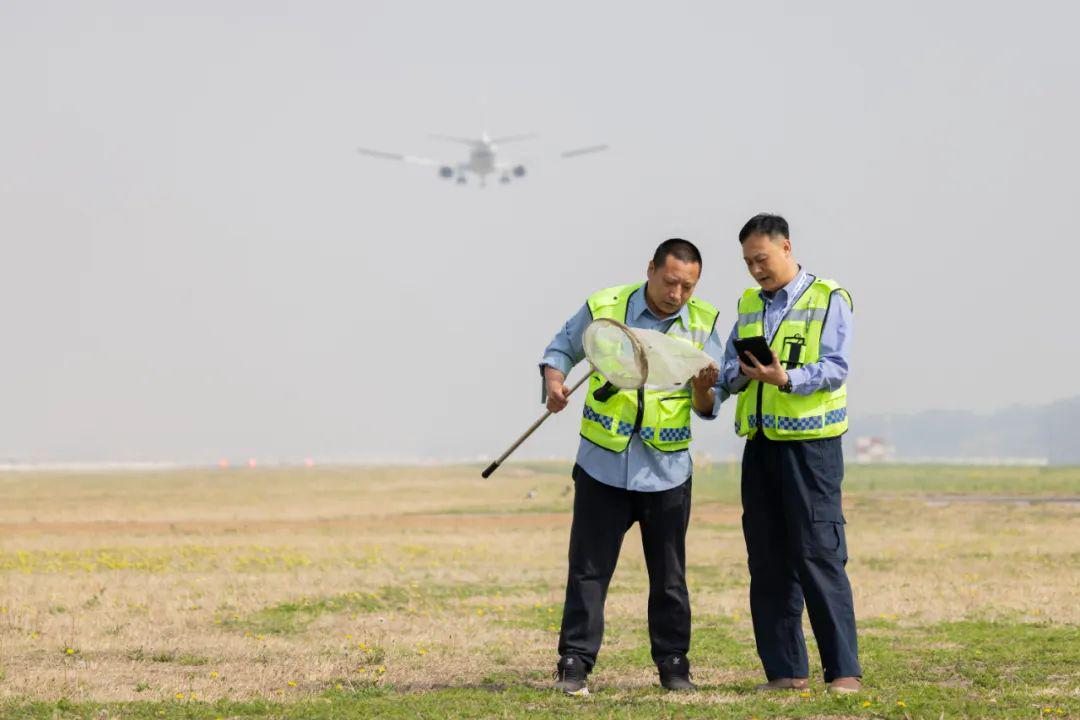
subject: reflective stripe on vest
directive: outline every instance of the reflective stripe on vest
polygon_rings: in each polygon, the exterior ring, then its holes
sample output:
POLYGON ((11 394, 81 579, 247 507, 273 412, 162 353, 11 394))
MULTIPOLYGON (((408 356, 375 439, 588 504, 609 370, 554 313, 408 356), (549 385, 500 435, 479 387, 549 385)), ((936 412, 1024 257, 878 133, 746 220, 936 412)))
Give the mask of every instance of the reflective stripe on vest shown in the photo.
MULTIPOLYGON (((795 418, 770 415, 762 415, 762 428, 779 428, 783 430, 805 430, 822 429, 826 426, 844 422, 847 417, 847 409, 845 407, 836 410, 832 410, 823 415, 795 418)), ((754 429, 757 425, 757 413, 749 415, 749 426, 754 429)), ((737 433, 739 429, 739 423, 736 419, 735 427, 737 433)))

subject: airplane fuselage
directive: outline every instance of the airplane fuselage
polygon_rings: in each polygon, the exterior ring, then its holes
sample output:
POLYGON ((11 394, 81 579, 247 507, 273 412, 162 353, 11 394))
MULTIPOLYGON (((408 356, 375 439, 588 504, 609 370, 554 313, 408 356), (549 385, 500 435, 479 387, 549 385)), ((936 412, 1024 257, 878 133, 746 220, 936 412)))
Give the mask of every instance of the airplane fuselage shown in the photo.
POLYGON ((475 143, 470 153, 470 158, 467 167, 469 171, 481 176, 487 175, 496 171, 495 162, 495 149, 493 145, 487 142, 482 141, 475 143))

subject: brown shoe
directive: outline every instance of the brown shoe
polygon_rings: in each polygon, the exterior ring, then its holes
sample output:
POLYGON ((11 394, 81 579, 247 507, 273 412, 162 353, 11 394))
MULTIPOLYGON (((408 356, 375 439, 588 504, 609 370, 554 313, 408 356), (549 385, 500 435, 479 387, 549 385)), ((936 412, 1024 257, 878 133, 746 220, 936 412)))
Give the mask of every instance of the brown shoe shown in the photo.
POLYGON ((806 690, 808 687, 808 678, 776 678, 766 683, 757 685, 755 689, 759 691, 800 690, 806 690))
POLYGON ((827 685, 827 692, 843 694, 846 693, 856 693, 862 690, 860 677, 841 677, 835 679, 827 685))

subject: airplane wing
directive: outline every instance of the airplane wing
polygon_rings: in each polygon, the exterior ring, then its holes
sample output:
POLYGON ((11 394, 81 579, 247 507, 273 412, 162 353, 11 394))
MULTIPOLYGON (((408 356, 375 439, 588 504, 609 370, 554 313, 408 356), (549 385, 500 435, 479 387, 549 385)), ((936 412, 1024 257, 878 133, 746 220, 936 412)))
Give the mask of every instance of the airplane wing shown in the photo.
MULTIPOLYGON (((516 168, 524 167, 526 160, 518 159, 514 160, 503 160, 494 164, 497 171, 512 171, 516 168)), ((530 166, 533 163, 529 162, 530 166)))
POLYGON ((526 133, 528 134, 523 134, 504 136, 491 139, 492 143, 497 145, 537 138, 537 133, 526 133))
POLYGON ((431 166, 443 165, 443 163, 426 158, 387 152, 359 147, 357 151, 361 154, 379 158, 401 161, 412 164, 431 166))
POLYGON ((592 153, 604 151, 610 148, 605 144, 600 144, 568 150, 561 153, 561 157, 565 158, 569 158, 592 153))

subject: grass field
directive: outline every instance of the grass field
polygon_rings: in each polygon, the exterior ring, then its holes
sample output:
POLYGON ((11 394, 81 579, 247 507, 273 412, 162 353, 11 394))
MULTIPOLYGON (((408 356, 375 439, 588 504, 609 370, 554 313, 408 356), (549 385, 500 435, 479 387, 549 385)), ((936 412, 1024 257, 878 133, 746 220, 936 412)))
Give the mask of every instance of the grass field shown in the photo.
POLYGON ((0 718, 33 718, 718 717, 1080 717, 1080 501, 1080 469, 849 466, 845 503, 866 692, 842 698, 825 695, 813 647, 810 692, 763 696, 752 691, 761 678, 748 615, 748 581, 739 515, 736 466, 698 467, 687 553, 695 632, 690 656, 700 693, 674 696, 658 689, 645 629, 646 577, 636 528, 630 531, 609 597, 607 633, 587 700, 562 697, 549 690, 560 617, 572 496, 566 465, 514 463, 484 482, 477 467, 196 471, 160 473, 0 474, 0 718))

